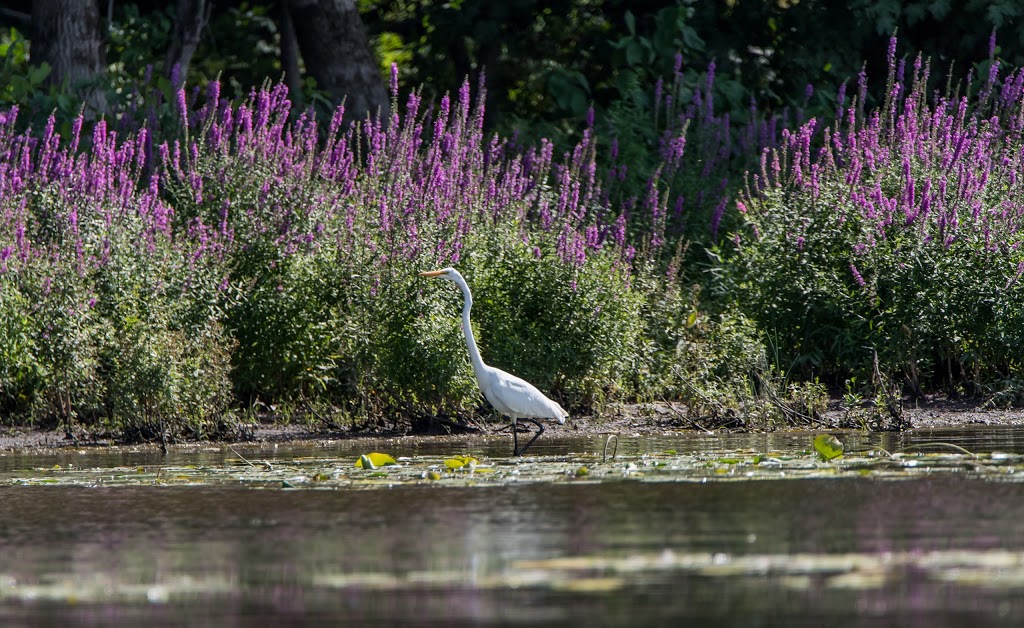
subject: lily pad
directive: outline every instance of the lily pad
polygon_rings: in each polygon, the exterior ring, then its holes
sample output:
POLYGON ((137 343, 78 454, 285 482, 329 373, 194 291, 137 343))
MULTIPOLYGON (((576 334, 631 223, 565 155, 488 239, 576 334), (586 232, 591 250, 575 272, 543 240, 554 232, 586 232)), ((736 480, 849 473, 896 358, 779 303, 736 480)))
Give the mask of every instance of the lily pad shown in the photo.
POLYGON ((446 468, 454 470, 454 469, 467 468, 474 469, 478 463, 478 461, 475 457, 466 455, 461 455, 446 459, 444 463, 446 468))
POLYGON ((828 461, 843 455, 844 448, 842 443, 834 436, 830 434, 820 434, 814 440, 813 444, 815 449, 822 459, 828 461))
POLYGON ((371 453, 362 455, 356 462, 355 466, 359 468, 368 469, 375 469, 382 466, 397 465, 396 459, 387 454, 376 452, 371 453))

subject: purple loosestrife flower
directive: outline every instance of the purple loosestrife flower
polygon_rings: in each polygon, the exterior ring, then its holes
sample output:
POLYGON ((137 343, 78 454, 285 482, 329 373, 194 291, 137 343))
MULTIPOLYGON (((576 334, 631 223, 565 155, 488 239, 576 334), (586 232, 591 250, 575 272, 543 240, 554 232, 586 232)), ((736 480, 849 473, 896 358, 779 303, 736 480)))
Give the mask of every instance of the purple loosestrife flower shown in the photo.
POLYGON ((712 238, 717 239, 721 220, 723 216, 728 201, 727 197, 723 197, 713 212, 711 222, 711 228, 712 238))
POLYGON ((855 265, 851 263, 849 267, 855 281, 861 288, 866 288, 866 283, 861 274, 855 265))
POLYGON ((626 234, 626 226, 627 218, 625 212, 622 212, 617 218, 612 233, 612 237, 616 247, 621 248, 625 242, 626 234))
POLYGON ((706 115, 711 116, 713 112, 713 88, 715 77, 716 65, 714 61, 711 61, 708 66, 705 91, 705 99, 706 115))
POLYGON ((184 88, 182 88, 177 91, 177 105, 182 124, 184 128, 188 128, 188 108, 186 100, 186 96, 184 88))
POLYGON ((216 111, 219 106, 221 85, 219 80, 215 79, 210 81, 207 86, 207 109, 211 112, 207 116, 208 119, 216 111))

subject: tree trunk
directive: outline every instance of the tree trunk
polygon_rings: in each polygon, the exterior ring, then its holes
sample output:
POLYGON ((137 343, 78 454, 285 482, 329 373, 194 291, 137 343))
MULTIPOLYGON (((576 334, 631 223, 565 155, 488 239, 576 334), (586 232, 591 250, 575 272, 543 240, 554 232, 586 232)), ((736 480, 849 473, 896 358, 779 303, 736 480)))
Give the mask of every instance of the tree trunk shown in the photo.
POLYGON ((95 0, 37 0, 33 3, 32 18, 31 60, 34 64, 48 63, 52 69, 48 79, 51 84, 59 86, 68 85, 82 98, 91 113, 100 114, 106 112, 106 96, 96 83, 96 79, 104 74, 103 38, 100 29, 99 6, 95 0))
POLYGON ((354 0, 291 0, 291 15, 299 47, 308 73, 315 78, 318 87, 328 93, 337 102, 345 101, 346 120, 362 120, 369 116, 383 115, 386 121, 389 110, 389 102, 386 88, 369 45, 369 41, 354 0))
POLYGON ((279 2, 277 6, 276 18, 280 35, 281 62, 284 73, 284 81, 288 88, 292 101, 301 103, 303 98, 302 87, 302 79, 300 69, 300 52, 291 13, 291 8, 288 2, 279 2))
POLYGON ((165 72, 173 79, 175 88, 181 88, 185 83, 190 62, 201 40, 202 33, 209 20, 212 8, 212 2, 207 0, 178 0, 176 13, 170 46, 165 57, 165 72))

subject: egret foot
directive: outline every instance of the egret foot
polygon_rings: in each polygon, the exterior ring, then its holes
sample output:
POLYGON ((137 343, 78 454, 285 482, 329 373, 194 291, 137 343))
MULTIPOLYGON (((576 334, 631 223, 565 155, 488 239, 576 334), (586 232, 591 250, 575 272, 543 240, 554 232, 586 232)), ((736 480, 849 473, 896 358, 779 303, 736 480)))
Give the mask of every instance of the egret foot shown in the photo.
POLYGON ((516 428, 516 423, 513 423, 514 447, 513 456, 517 457, 521 457, 525 452, 544 431, 543 425, 538 421, 534 419, 525 418, 519 420, 533 423, 538 428, 531 439, 520 449, 518 446, 518 431, 516 428))

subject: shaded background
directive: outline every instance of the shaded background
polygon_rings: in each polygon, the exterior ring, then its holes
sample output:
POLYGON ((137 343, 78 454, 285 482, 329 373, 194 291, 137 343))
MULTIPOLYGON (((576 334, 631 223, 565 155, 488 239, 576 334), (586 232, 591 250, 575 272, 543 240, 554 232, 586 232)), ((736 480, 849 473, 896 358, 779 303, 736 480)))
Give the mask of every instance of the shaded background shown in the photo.
POLYGON ((54 111, 73 117, 83 102, 97 115, 120 111, 154 86, 164 92, 183 83, 199 86, 219 76, 228 87, 221 97, 240 97, 267 80, 285 80, 296 102, 329 110, 344 99, 352 119, 388 106, 386 83, 390 64, 397 63, 404 88, 423 87, 427 101, 486 71, 488 126, 507 133, 515 128, 532 137, 570 135, 581 126, 591 104, 599 113, 621 100, 650 98, 650 86, 660 77, 670 76, 680 52, 683 71, 697 77, 714 61, 716 106, 742 117, 754 101, 762 111, 799 107, 814 115, 830 115, 838 85, 855 77, 864 64, 880 89, 888 38, 897 31, 900 55, 921 52, 930 57, 937 74, 965 76, 973 61, 994 57, 1019 66, 1024 35, 1021 4, 1009 0, 953 2, 734 0, 665 2, 610 0, 541 1, 531 0, 394 1, 310 0, 255 2, 179 0, 175 3, 42 0, 0 3, 0 103, 27 106, 36 120, 54 111), (991 34, 996 34, 998 47, 990 51, 991 34))

